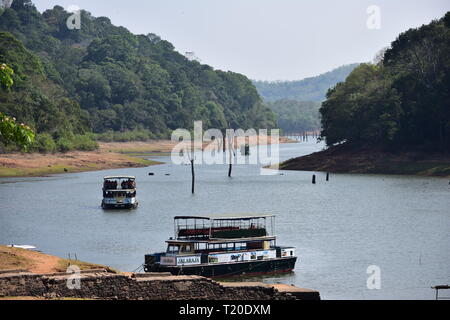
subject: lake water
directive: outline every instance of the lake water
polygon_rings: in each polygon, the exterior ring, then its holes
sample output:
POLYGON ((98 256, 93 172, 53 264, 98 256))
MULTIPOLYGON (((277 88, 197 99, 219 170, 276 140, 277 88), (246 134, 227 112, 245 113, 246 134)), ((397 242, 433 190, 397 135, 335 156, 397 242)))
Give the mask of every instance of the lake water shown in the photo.
MULTIPOLYGON (((64 257, 77 255, 78 259, 111 266, 122 271, 134 271, 142 264, 145 254, 165 250, 165 240, 173 236, 173 217, 177 215, 202 215, 230 213, 260 213, 277 215, 276 232, 279 244, 296 246, 299 258, 295 272, 287 275, 259 277, 250 280, 271 283, 284 283, 319 290, 323 299, 433 299, 435 294, 431 286, 450 283, 450 188, 449 179, 403 176, 332 174, 330 182, 326 182, 324 173, 317 173, 318 179, 316 186, 311 183, 312 172, 284 172, 284 175, 262 176, 258 165, 235 165, 232 179, 227 178, 227 166, 197 166, 196 196, 190 195, 190 167, 172 165, 169 158, 162 158, 167 164, 153 167, 60 175, 51 177, 0 179, 0 244, 32 244, 46 253, 64 257), (104 211, 100 208, 102 176, 118 174, 136 175, 140 207, 134 211, 104 211), (379 266, 381 273, 381 290, 368 290, 367 283, 369 266, 379 266)), ((321 150, 323 144, 305 143, 280 145, 281 159, 287 159, 321 150)))

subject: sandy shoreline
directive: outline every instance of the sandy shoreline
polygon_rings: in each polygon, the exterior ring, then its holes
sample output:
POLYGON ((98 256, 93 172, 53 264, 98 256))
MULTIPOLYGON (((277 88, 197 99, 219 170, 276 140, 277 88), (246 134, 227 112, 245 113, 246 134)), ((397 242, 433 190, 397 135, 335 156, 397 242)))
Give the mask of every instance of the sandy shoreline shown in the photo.
POLYGON ((113 169, 142 167, 159 164, 159 162, 147 160, 137 157, 132 157, 128 155, 111 152, 98 151, 92 152, 85 152, 73 151, 75 152, 48 154, 20 154, 20 153, 0 155, 0 177, 38 176, 43 176, 51 174, 58 174, 113 169))
POLYGON ((307 171, 313 171, 335 173, 379 174, 406 175, 430 176, 443 177, 450 177, 450 155, 436 154, 421 152, 390 152, 377 148, 364 147, 360 148, 344 145, 340 145, 309 155, 289 160, 280 165, 280 170, 307 171))
MULTIPOLYGON (((174 147, 177 143, 167 140, 157 140, 145 142, 117 142, 107 143, 99 142, 99 150, 91 152, 74 151, 66 153, 44 154, 34 153, 30 154, 24 153, 0 154, 0 177, 14 177, 43 176, 53 174, 59 174, 113 169, 145 167, 153 165, 161 164, 161 162, 144 159, 150 156, 155 157, 169 155, 174 147)), ((250 145, 255 145, 259 142, 256 137, 250 137, 249 141, 250 145)), ((282 137, 279 143, 287 143, 292 141, 282 137)), ((269 139, 268 144, 276 143, 275 139, 269 139)))

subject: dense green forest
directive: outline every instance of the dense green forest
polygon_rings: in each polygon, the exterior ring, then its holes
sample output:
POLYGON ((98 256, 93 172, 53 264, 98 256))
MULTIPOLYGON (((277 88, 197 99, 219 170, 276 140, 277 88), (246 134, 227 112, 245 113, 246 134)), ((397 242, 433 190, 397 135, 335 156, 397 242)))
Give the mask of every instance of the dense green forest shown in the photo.
POLYGON ((327 91, 338 83, 344 81, 349 74, 359 65, 357 64, 351 64, 340 67, 321 75, 297 81, 277 81, 273 82, 267 81, 253 81, 260 95, 263 97, 264 101, 272 102, 286 99, 291 100, 321 102, 325 100, 327 91))
MULTIPOLYGON (((55 151, 59 149, 64 152, 73 148, 92 150, 97 145, 83 134, 89 132, 89 125, 87 112, 83 112, 75 101, 68 98, 63 88, 47 78, 42 64, 38 57, 24 48, 23 44, 8 33, 0 32, 0 59, 13 69, 12 80, 14 84, 11 88, 0 88, 0 112, 11 117, 15 117, 20 122, 32 127, 34 131, 40 133, 37 137, 33 149, 43 151, 55 151)), ((4 135, 2 135, 2 144, 8 143, 4 135)))
POLYGON ((268 105, 273 111, 276 114, 278 122, 278 127, 282 130, 284 134, 296 134, 308 131, 313 131, 321 129, 321 124, 319 115, 319 111, 321 104, 317 102, 299 101, 284 99, 273 102, 269 102, 268 105))
POLYGON ((192 128, 194 120, 204 120, 204 127, 219 128, 272 128, 276 126, 275 116, 271 110, 265 106, 252 82, 244 76, 233 72, 223 72, 190 60, 176 52, 172 44, 153 34, 134 35, 125 28, 114 26, 107 17, 94 18, 89 12, 81 11, 81 30, 68 30, 67 19, 72 15, 59 6, 40 14, 30 0, 15 0, 11 7, 0 11, 0 63, 5 63, 13 69, 16 85, 9 90, 0 89, 0 112, 13 116, 32 127, 38 134, 36 138, 38 149, 60 150, 95 147, 90 138, 99 137, 108 140, 119 138, 128 139, 167 138, 172 130, 179 128, 192 128))
MULTIPOLYGON (((12 144, 16 145, 24 149, 26 149, 34 143, 35 134, 33 130, 28 126, 22 123, 18 123, 14 117, 8 117, 5 113, 0 112, 0 139, 3 145, 8 146, 6 145, 12 144)), ((4 63, 0 65, 0 87, 8 90, 14 85, 14 81, 13 77, 14 73, 14 70, 4 63)))
POLYGON ((353 144, 375 145, 398 150, 399 148, 438 151, 450 151, 450 138, 450 11, 441 19, 416 29, 411 29, 401 34, 386 51, 382 60, 377 64, 364 64, 355 69, 345 81, 338 84, 328 92, 327 97, 321 108, 323 132, 322 136, 329 146, 345 142, 353 144))
POLYGON ((321 103, 325 99, 327 91, 338 83, 344 81, 351 72, 359 64, 353 64, 340 67, 324 74, 299 81, 279 81, 275 82, 261 81, 254 81, 255 86, 260 94, 275 114, 278 120, 278 127, 285 133, 297 133, 314 130, 318 130, 321 128, 319 111, 321 103))

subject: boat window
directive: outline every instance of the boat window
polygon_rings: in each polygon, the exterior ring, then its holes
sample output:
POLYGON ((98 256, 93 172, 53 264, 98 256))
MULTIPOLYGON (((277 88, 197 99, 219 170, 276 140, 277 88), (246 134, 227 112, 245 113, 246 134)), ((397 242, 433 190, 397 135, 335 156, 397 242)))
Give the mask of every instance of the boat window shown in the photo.
POLYGON ((261 242, 250 242, 252 243, 248 243, 247 246, 250 249, 262 249, 263 247, 263 243, 261 242))
POLYGON ((184 245, 186 246, 182 246, 182 252, 184 253, 188 253, 192 251, 191 249, 191 245, 184 245))
POLYGON ((206 243, 198 243, 197 246, 197 250, 207 250, 207 248, 206 243))
POLYGON ((179 246, 177 245, 169 245, 168 248, 167 252, 170 253, 179 253, 179 246))

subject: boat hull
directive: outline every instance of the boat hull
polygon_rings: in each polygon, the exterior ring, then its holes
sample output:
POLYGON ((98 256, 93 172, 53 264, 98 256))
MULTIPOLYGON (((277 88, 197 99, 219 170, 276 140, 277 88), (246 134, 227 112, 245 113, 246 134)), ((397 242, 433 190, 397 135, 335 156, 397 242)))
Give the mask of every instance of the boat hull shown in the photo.
POLYGON ((102 203, 102 208, 106 210, 119 209, 135 209, 138 207, 138 203, 136 201, 136 203, 118 204, 107 204, 103 202, 102 203))
POLYGON ((297 257, 290 257, 288 258, 280 258, 267 260, 239 262, 223 264, 207 264, 192 266, 166 266, 158 264, 147 266, 145 266, 145 272, 168 272, 174 275, 197 275, 211 278, 241 276, 243 275, 250 276, 262 274, 281 273, 290 272, 294 270, 297 257))

